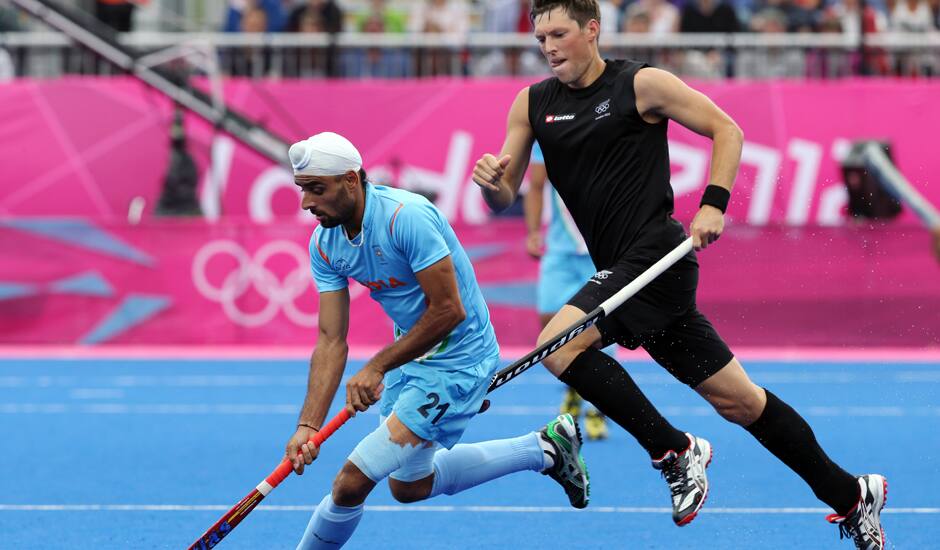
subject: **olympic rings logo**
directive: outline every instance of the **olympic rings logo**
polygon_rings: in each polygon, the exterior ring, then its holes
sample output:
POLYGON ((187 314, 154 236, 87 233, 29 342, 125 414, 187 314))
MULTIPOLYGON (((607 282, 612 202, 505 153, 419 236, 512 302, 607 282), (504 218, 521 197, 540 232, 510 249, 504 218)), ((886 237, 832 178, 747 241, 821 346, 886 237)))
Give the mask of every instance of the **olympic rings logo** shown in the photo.
MULTIPOLYGON (((251 255, 237 242, 229 240, 215 240, 204 245, 194 256, 191 275, 194 285, 202 296, 221 305, 224 313, 233 323, 246 327, 255 327, 267 324, 281 311, 294 324, 304 327, 316 327, 318 318, 318 313, 302 311, 295 302, 309 290, 314 290, 307 251, 294 242, 283 240, 268 242, 251 255), (211 283, 207 272, 210 261, 219 256, 226 256, 235 260, 236 266, 224 276, 219 284, 211 283), (251 290, 267 300, 264 307, 254 312, 242 310, 238 300, 251 290), (269 268, 274 258, 284 255, 292 267, 282 278, 269 268)), ((363 291, 361 287, 352 287, 350 291, 351 298, 363 291)))

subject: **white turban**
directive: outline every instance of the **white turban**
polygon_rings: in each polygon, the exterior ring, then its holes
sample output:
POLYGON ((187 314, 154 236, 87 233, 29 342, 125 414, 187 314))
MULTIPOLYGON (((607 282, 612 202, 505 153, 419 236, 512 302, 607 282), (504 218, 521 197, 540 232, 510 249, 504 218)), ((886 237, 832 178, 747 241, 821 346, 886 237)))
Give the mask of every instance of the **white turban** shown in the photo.
POLYGON ((288 153, 293 169, 294 175, 323 176, 331 176, 344 174, 349 171, 359 171, 362 166, 362 158, 357 149, 344 137, 332 132, 323 132, 296 143, 291 146, 288 153))

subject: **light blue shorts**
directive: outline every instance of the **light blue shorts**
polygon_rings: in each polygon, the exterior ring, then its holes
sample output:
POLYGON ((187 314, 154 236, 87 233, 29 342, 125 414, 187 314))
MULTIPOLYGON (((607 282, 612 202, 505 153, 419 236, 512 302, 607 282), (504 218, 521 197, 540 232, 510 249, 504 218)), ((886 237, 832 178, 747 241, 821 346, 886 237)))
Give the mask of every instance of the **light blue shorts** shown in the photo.
POLYGON ((555 314, 573 296, 581 289, 596 272, 595 267, 589 255, 575 254, 555 254, 549 253, 541 258, 539 278, 537 289, 537 310, 539 314, 555 314))
POLYGON ((469 421, 479 410, 487 391, 489 384, 499 365, 499 356, 493 356, 472 367, 457 371, 450 371, 414 362, 405 365, 386 374, 384 382, 385 388, 379 404, 381 414, 389 417, 393 411, 401 422, 420 438, 438 443, 448 449, 457 443, 465 430, 469 421))

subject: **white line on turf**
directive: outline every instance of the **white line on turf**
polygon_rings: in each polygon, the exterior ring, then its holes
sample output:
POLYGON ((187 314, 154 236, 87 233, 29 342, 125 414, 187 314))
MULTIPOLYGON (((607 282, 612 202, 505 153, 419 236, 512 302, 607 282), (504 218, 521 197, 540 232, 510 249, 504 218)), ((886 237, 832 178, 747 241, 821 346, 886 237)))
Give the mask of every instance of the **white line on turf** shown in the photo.
MULTIPOLYGON (((308 361, 310 354, 310 347, 233 345, 225 346, 169 346, 165 345, 149 346, 138 345, 128 346, 43 345, 0 345, 0 361, 42 361, 55 360, 72 363, 91 363, 103 360, 119 361, 175 362, 196 360, 222 362, 258 360, 265 361, 308 361)), ((746 361, 779 362, 790 363, 794 362, 857 363, 884 365, 890 368, 899 363, 935 363, 940 361, 940 348, 880 347, 751 347, 737 346, 734 354, 746 361)), ((367 346, 355 345, 350 347, 349 356, 364 361, 380 351, 380 346, 367 346)), ((616 355, 619 360, 634 362, 649 362, 648 357, 640 350, 618 349, 616 355)), ((502 345, 501 352, 504 359, 511 360, 522 356, 531 351, 531 347, 502 345)))
MULTIPOLYGON (((219 403, 213 404, 167 403, 134 404, 118 403, 20 403, 0 402, 0 415, 35 414, 66 414, 121 415, 129 414, 152 415, 297 415, 299 405, 294 403, 246 403, 219 403)), ((802 409, 805 415, 811 417, 856 417, 861 418, 940 417, 940 407, 932 406, 875 406, 871 407, 849 406, 811 406, 802 409)), ((494 405, 484 414, 488 417, 495 416, 552 416, 557 414, 557 406, 494 405)), ((671 417, 708 417, 716 414, 710 406, 663 406, 659 408, 664 415, 671 417)), ((363 414, 377 414, 377 409, 373 408, 363 414)))
MULTIPOLYGON (((110 376, 0 376, 0 389, 32 387, 45 388, 74 387, 93 389, 109 388, 170 387, 216 388, 237 387, 303 387, 306 383, 306 376, 260 374, 226 375, 193 374, 187 375, 129 375, 110 376)), ((871 373, 835 371, 789 372, 756 370, 748 372, 751 378, 763 384, 870 384, 873 380, 871 373)), ((874 379, 878 383, 920 384, 931 383, 940 383, 940 370, 907 370, 890 373, 878 373, 874 379)), ((666 372, 639 372, 630 374, 639 385, 657 385, 680 384, 666 372)), ((559 385, 557 379, 545 373, 532 373, 514 380, 510 387, 530 385, 559 385)))
MULTIPOLYGON (((366 505, 365 510, 371 512, 491 513, 592 513, 615 514, 671 514, 673 509, 665 507, 648 507, 596 506, 581 510, 560 506, 499 506, 477 505, 449 506, 415 505, 366 505)), ((0 512, 75 512, 96 511, 113 512, 170 511, 228 511, 231 505, 140 504, 0 504, 0 512)), ((824 514, 832 512, 828 508, 816 507, 723 507, 709 508, 705 507, 700 513, 729 515, 740 514, 750 515, 759 514, 824 514)), ((883 509, 882 514, 940 514, 940 507, 897 507, 883 509)), ((317 507, 313 505, 259 505, 256 510, 272 512, 312 512, 317 507)))

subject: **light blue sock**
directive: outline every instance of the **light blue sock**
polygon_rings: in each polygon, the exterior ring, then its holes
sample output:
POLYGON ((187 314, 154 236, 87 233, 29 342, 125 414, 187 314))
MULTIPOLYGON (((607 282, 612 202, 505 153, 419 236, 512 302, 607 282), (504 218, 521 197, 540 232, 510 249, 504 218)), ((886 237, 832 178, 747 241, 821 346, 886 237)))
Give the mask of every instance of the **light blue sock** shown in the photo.
POLYGON ((473 444, 459 444, 448 450, 438 451, 434 457, 434 480, 429 498, 442 494, 453 495, 470 488, 511 473, 526 470, 541 471, 549 465, 537 434, 533 432, 517 438, 487 441, 473 444))
POLYGON ((337 505, 333 502, 332 495, 328 493, 318 506, 309 522, 302 539, 297 547, 297 550, 314 550, 327 549, 334 550, 342 547, 352 535, 363 514, 363 504, 353 507, 345 507, 337 505))

